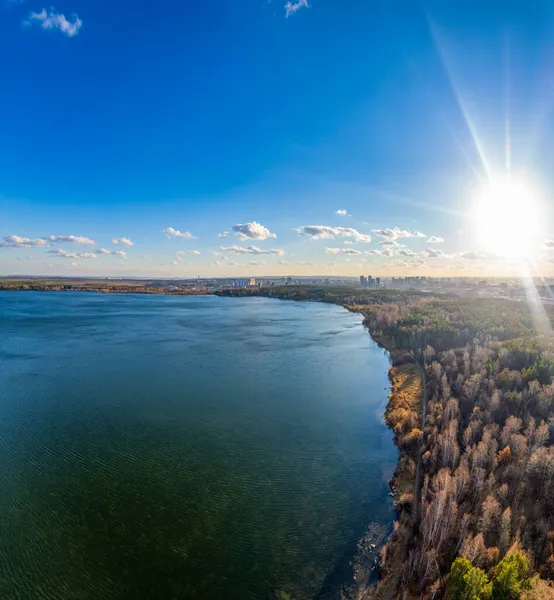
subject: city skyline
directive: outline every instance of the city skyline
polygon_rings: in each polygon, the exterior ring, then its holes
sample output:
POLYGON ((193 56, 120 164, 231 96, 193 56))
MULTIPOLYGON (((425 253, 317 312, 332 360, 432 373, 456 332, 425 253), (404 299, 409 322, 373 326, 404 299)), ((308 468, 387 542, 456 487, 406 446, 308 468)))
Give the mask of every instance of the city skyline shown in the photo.
POLYGON ((102 0, 92 6, 66 0, 49 9, 34 0, 8 1, 0 8, 0 45, 10 60, 1 67, 4 91, 0 98, 2 176, 0 180, 0 274, 133 277, 360 276, 475 276, 554 275, 554 236, 549 169, 553 154, 549 37, 554 18, 554 8, 544 0, 531 12, 515 1, 487 7, 473 0, 461 6, 448 2, 353 3, 345 7, 332 0, 247 2, 231 7, 221 0, 191 5, 167 1, 153 16, 145 2, 131 12, 102 0))

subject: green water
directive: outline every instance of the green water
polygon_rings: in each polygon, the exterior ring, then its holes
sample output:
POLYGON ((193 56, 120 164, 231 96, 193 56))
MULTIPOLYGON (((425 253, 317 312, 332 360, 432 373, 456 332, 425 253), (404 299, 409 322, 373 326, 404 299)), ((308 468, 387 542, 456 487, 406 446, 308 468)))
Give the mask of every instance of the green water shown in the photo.
POLYGON ((390 525, 393 515, 386 482, 398 457, 382 418, 387 386, 387 360, 362 327, 360 317, 332 305, 292 303, 258 298, 131 296, 60 293, 0 293, 0 599, 7 600, 218 599, 268 599, 281 590, 300 600, 317 597, 344 567, 369 523, 390 525))

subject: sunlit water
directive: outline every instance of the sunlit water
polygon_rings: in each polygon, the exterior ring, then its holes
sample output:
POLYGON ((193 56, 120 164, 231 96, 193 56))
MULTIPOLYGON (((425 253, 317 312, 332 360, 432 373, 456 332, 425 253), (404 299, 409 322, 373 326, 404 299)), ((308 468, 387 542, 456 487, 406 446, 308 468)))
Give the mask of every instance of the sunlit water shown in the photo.
POLYGON ((389 525, 393 518, 387 486, 397 455, 382 417, 386 395, 388 361, 361 325, 361 318, 336 306, 251 298, 132 296, 67 293, 0 293, 0 598, 8 600, 215 599, 265 599, 284 591, 296 599, 314 598, 345 564, 370 522, 389 525))

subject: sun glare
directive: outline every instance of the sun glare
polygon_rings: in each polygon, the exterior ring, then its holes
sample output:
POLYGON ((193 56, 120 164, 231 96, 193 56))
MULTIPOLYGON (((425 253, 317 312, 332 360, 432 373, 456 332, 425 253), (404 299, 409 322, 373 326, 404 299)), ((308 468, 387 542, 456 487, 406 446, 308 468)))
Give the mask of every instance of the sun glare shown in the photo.
POLYGON ((496 178, 487 185, 479 190, 475 196, 474 214, 474 220, 477 233, 482 249, 494 254, 508 258, 520 259, 528 257, 540 243, 541 217, 539 194, 531 184, 521 179, 509 176, 501 178, 496 178))

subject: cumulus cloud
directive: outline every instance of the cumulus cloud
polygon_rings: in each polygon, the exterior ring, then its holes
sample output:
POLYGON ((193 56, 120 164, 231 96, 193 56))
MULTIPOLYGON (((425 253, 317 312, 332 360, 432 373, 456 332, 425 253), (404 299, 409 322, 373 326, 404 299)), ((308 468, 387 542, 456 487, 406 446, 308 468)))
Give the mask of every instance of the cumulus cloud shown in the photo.
POLYGON ((379 245, 383 247, 404 248, 407 246, 403 244, 401 244, 395 240, 391 239, 382 239, 379 243, 379 245))
POLYGON ((304 7, 309 8, 308 0, 298 0, 294 1, 288 0, 285 4, 284 8, 285 10, 285 17, 288 18, 304 7))
MULTIPOLYGON (((126 259, 128 255, 127 254, 126 252, 122 251, 111 251, 107 249, 103 248, 99 248, 101 249, 95 250, 96 254, 106 255, 110 255, 115 256, 119 258, 126 259)), ((141 258, 149 258, 144 256, 141 258)))
POLYGON ((246 264, 249 266, 259 266, 264 265, 267 263, 264 261, 250 261, 246 264))
POLYGON ((492 258, 491 255, 484 252, 476 251, 465 251, 467 252, 460 253, 458 256, 463 259, 470 260, 477 260, 488 259, 492 258))
POLYGON ((432 258, 447 258, 447 254, 446 256, 443 251, 439 249, 425 249, 424 253, 427 257, 432 258))
POLYGON ((47 241, 43 239, 32 239, 15 235, 9 235, 1 238, 0 243, 0 247, 30 248, 31 247, 46 247, 49 245, 47 241))
POLYGON ((361 233, 355 229, 351 228, 327 226, 321 225, 313 225, 309 226, 305 226, 295 229, 296 232, 304 236, 315 240, 322 239, 334 239, 342 237, 352 238, 358 242, 367 243, 371 242, 371 236, 366 234, 361 233))
POLYGON ((335 254, 356 255, 360 255, 363 253, 362 252, 354 249, 348 248, 330 248, 326 247, 325 249, 326 253, 331 254, 335 254))
POLYGON ((79 264, 75 262, 72 262, 69 266, 73 268, 79 268, 79 264))
POLYGON ((253 222, 244 224, 237 224, 230 229, 243 241, 252 240, 263 240, 276 238, 278 236, 271 232, 265 227, 254 221, 253 222))
POLYGON ((391 257, 395 255, 395 251, 388 247, 386 247, 381 250, 375 250, 373 249, 365 252, 365 254, 374 255, 384 256, 387 257, 391 257))
POLYGON ((56 256, 61 257, 73 259, 96 259, 97 257, 95 253, 80 253, 68 252, 62 249, 57 249, 53 250, 49 250, 48 252, 56 256))
POLYGON ((554 240, 545 240, 544 242, 544 246, 548 249, 554 249, 554 240))
POLYGON ((81 20, 74 14, 68 19, 62 14, 55 13, 52 9, 48 11, 44 7, 40 13, 31 12, 28 18, 25 22, 25 25, 30 26, 36 22, 44 29, 58 29, 68 37, 73 37, 77 35, 83 24, 81 20))
POLYGON ((391 262, 388 266, 392 268, 396 268, 400 267, 405 268, 411 266, 408 262, 400 260, 398 260, 391 262))
POLYGON ((49 237, 48 236, 47 241, 54 243, 71 243, 79 245, 95 245, 96 243, 95 241, 88 238, 87 237, 70 235, 66 236, 55 236, 53 235, 49 237))
POLYGON ((340 216, 350 216, 346 209, 340 209, 336 211, 336 214, 340 216))
POLYGON ((427 238, 426 235, 418 231, 407 230, 403 230, 397 227, 392 228, 378 229, 373 230, 373 234, 374 232, 377 237, 393 240, 400 238, 427 238))
POLYGON ((218 238, 225 238, 229 236, 230 232, 231 231, 225 231, 223 232, 218 234, 218 238))
POLYGON ((194 237, 190 232, 186 231, 187 232, 182 232, 172 227, 168 227, 162 230, 167 236, 168 238, 177 237, 182 238, 193 239, 194 237))
POLYGON ((444 243, 444 238, 436 236, 430 236, 426 241, 426 243, 435 244, 444 243))
POLYGON ((402 249, 398 250, 398 255, 399 255, 407 257, 415 257, 419 255, 418 253, 413 251, 409 249, 402 249))
POLYGON ((130 239, 126 237, 121 237, 123 238, 118 238, 112 239, 112 243, 115 245, 119 245, 130 246, 128 247, 134 246, 134 243, 130 239))
POLYGON ((279 249, 275 249, 263 250, 255 246, 251 245, 247 247, 243 247, 234 245, 230 247, 221 247, 221 251, 225 252, 239 254, 255 254, 274 255, 278 255, 280 256, 285 254, 284 250, 279 249))
POLYGON ((277 264, 284 265, 288 265, 290 264, 289 261, 281 260, 277 262, 279 263, 277 264))

